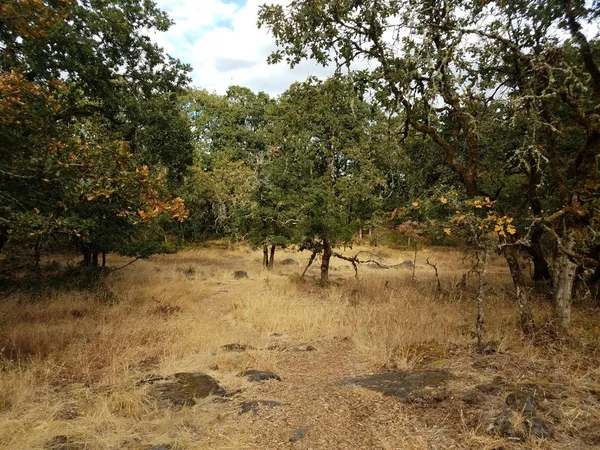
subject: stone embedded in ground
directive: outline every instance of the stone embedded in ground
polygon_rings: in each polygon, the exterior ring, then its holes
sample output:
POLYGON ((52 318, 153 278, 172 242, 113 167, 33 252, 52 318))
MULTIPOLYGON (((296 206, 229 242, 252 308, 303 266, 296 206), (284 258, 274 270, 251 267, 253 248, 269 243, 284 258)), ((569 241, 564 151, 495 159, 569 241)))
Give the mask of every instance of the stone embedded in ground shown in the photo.
POLYGON ((268 408, 273 408, 280 405, 280 403, 276 401, 268 400, 255 400, 251 401, 246 401, 240 404, 241 414, 249 412, 257 412, 261 406, 270 407, 268 408))
POLYGON ((167 444, 162 444, 164 445, 155 445, 148 447, 145 448, 145 450, 171 450, 173 447, 171 445, 167 444))
POLYGON ((465 404, 472 405, 476 405, 480 404, 484 402, 485 398, 483 394, 477 391, 469 391, 462 396, 462 400, 465 404))
POLYGON ((309 352, 318 350, 313 346, 311 345, 300 345, 302 346, 295 347, 290 350, 293 352, 309 352))
POLYGON ((402 400, 415 403, 420 403, 432 400, 439 401, 446 397, 445 391, 437 389, 442 387, 445 382, 453 377, 451 374, 441 371, 414 371, 412 372, 392 372, 348 379, 344 380, 344 385, 349 386, 357 386, 381 393, 388 396, 394 396, 402 400))
POLYGON ((63 435, 58 435, 53 438, 45 444, 44 449, 47 450, 81 450, 85 447, 82 445, 73 443, 71 439, 67 436, 63 435))
POLYGON ((413 267, 413 261, 409 260, 406 260, 401 263, 395 266, 395 267, 400 268, 407 268, 412 269, 413 267))
POLYGON ((293 435, 290 437, 289 441, 292 442, 296 442, 305 438, 308 432, 308 427, 302 427, 295 431, 293 435))
POLYGON ((373 269, 388 269, 388 267, 375 263, 368 263, 367 266, 368 268, 373 269))
POLYGON ((529 415, 533 415, 535 411, 536 405, 535 401, 531 398, 530 393, 523 391, 510 392, 506 398, 506 403, 511 410, 524 414, 529 415))
POLYGON ((514 414, 509 410, 505 410, 494 418, 493 422, 488 426, 486 431, 491 434, 494 434, 509 439, 519 441, 524 441, 524 435, 515 425, 514 414))
POLYGON ((246 377, 248 381, 253 382, 257 382, 269 380, 273 379, 281 382, 281 377, 273 372, 265 371, 253 370, 249 370, 242 373, 242 376, 246 377))
POLYGON ((151 383, 151 384, 157 381, 161 381, 166 380, 166 378, 162 376, 152 374, 154 375, 149 375, 139 380, 138 384, 151 383))
POLYGON ((238 271, 234 271, 233 275, 235 279, 241 279, 248 278, 248 275, 246 271, 242 271, 240 270, 238 271))
POLYGON ((221 350, 233 352, 243 352, 247 350, 256 350, 256 348, 250 345, 244 344, 235 343, 231 343, 231 344, 222 345, 220 348, 221 350))
POLYGON ((525 419, 524 423, 526 427, 527 432, 531 437, 547 439, 553 437, 553 429, 551 424, 545 420, 541 418, 537 417, 530 417, 525 419))
POLYGON ((298 262, 293 259, 289 258, 286 258, 280 262, 280 265, 287 266, 294 265, 298 265, 298 262))
POLYGON ((203 373, 178 373, 173 376, 173 380, 165 383, 155 384, 151 393, 155 398, 164 403, 175 406, 192 406, 196 403, 195 399, 205 398, 211 395, 220 396, 225 396, 225 391, 218 383, 215 379, 203 373))

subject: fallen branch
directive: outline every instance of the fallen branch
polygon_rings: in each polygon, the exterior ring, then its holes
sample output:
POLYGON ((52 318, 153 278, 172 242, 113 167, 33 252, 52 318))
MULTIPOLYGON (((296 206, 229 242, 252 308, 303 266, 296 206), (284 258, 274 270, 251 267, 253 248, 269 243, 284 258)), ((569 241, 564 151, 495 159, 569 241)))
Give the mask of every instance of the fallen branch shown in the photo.
POLYGON ((127 267, 128 266, 134 263, 140 259, 142 259, 142 257, 140 256, 136 257, 136 258, 124 265, 113 269, 107 269, 107 274, 109 274, 127 267))
POLYGON ((343 255, 335 252, 331 255, 343 260, 350 262, 353 266, 355 273, 356 278, 358 278, 358 268, 357 264, 361 264, 372 263, 382 268, 388 269, 391 266, 383 265, 375 260, 371 259, 365 260, 361 260, 358 258, 361 253, 365 253, 363 250, 352 257, 348 257, 343 255))

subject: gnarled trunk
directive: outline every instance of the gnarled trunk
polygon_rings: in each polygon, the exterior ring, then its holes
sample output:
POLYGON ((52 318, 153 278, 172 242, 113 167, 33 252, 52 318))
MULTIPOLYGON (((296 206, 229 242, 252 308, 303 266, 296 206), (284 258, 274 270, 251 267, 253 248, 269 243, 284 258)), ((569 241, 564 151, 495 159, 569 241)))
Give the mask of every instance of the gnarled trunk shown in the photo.
POLYGON ((528 301, 528 295, 525 283, 525 275, 519 260, 518 250, 513 247, 507 247, 504 252, 506 260, 508 264, 516 293, 516 297, 519 315, 519 324, 524 334, 530 334, 534 329, 534 319, 528 301))
POLYGON ((321 283, 328 283, 329 269, 330 261, 332 254, 332 249, 328 240, 325 236, 322 240, 323 245, 323 249, 321 267, 321 283))

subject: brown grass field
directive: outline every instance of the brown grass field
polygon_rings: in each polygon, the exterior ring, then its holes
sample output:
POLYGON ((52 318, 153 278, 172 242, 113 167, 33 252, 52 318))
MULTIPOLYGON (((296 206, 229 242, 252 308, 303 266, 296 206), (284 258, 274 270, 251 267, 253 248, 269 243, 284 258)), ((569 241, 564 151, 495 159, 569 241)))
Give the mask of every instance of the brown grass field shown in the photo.
MULTIPOLYGON (((49 291, 38 296, 16 292, 0 298, 0 449, 148 449, 157 444, 173 449, 561 449, 600 449, 600 311, 587 305, 576 306, 570 339, 558 339, 542 331, 533 339, 523 339, 516 326, 516 309, 512 300, 510 277, 502 258, 493 259, 489 272, 486 305, 486 340, 493 343, 496 351, 485 354, 474 352, 475 276, 471 276, 466 288, 455 287, 471 266, 456 249, 425 249, 419 254, 414 283, 409 269, 376 270, 362 265, 357 280, 349 263, 333 259, 332 284, 323 288, 315 281, 319 265, 313 266, 304 281, 298 277, 309 255, 279 250, 273 271, 261 269, 261 253, 241 246, 229 251, 214 245, 141 261, 109 275, 105 287, 92 291, 49 291), (403 401, 362 388, 343 386, 344 378, 389 371, 425 370, 445 370, 454 376, 447 382, 444 395, 431 401, 403 401), (229 394, 225 401, 214 402, 214 397, 198 400, 194 406, 164 407, 148 394, 152 386, 138 381, 151 374, 166 376, 180 372, 204 372, 215 378, 229 394), (506 407, 506 392, 524 387, 535 395, 537 412, 552 428, 552 438, 513 439, 488 432, 488 427, 506 407), (250 383, 238 374, 247 369, 274 370, 283 380, 250 383), (249 400, 276 400, 281 406, 240 414, 240 404, 249 400), (432 268, 424 263, 427 256, 438 265, 444 293, 437 292, 432 268), (231 343, 246 344, 256 348, 241 352, 226 352, 219 347, 231 343), (311 344, 317 351, 279 351, 265 348, 275 345, 285 349, 311 344), (300 426, 309 428, 305 438, 292 444, 288 439, 300 426), (248 279, 234 280, 233 270, 247 270, 248 279), (294 258, 300 265, 280 266, 282 258, 294 258), (502 392, 485 391, 476 387, 502 385, 502 392)), ((390 265, 412 257, 409 252, 371 247, 390 265)), ((533 299, 537 323, 541 326, 551 312, 547 300, 533 299)), ((117 265, 127 261, 109 256, 109 264, 117 265)))

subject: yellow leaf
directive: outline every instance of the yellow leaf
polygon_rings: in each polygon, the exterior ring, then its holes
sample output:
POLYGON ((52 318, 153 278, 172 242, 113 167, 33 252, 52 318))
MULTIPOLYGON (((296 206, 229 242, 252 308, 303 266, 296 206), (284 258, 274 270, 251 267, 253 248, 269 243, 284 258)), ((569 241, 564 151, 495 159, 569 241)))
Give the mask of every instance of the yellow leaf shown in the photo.
POLYGON ((514 235, 516 232, 516 228, 512 225, 508 225, 506 228, 506 232, 507 232, 512 235, 514 235))
POLYGON ((419 207, 420 203, 415 201, 416 202, 412 202, 412 206, 415 207, 419 207))
POLYGON ((443 230, 445 234, 450 235, 451 235, 451 229, 449 228, 444 228, 444 230, 443 230))
POLYGON ((439 199, 442 204, 447 204, 448 200, 443 196, 441 196, 440 199, 439 199))

